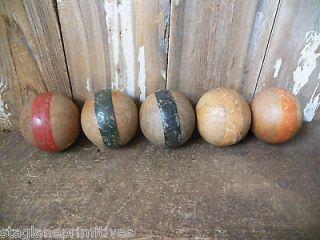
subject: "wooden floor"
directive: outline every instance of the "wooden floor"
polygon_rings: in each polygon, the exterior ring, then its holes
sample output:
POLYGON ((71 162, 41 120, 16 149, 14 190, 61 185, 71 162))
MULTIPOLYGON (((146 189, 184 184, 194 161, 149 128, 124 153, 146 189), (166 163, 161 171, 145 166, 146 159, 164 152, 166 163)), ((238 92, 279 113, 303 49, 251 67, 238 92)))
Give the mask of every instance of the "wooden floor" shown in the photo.
POLYGON ((89 228, 100 226, 127 231, 133 231, 134 238, 139 239, 275 239, 320 239, 320 125, 315 123, 311 125, 305 125, 302 132, 292 141, 280 146, 273 146, 262 143, 252 136, 248 136, 244 141, 234 147, 218 148, 208 145, 196 135, 187 145, 181 148, 168 150, 153 146, 140 135, 125 148, 112 150, 108 149, 99 150, 82 137, 68 150, 62 153, 52 154, 41 152, 29 146, 17 132, 2 132, 0 136, 0 228, 9 226, 17 228, 32 226, 40 228, 89 228))

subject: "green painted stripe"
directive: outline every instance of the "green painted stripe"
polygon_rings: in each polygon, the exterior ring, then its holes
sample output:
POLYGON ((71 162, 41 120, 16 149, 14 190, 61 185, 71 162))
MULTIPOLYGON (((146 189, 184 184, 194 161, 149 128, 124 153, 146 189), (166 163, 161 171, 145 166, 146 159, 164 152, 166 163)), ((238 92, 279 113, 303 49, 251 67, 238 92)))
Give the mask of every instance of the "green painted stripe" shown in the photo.
POLYGON ((162 90, 155 92, 155 94, 159 108, 164 131, 165 145, 167 147, 175 147, 180 145, 182 140, 180 122, 176 104, 174 99, 170 91, 168 90, 162 90))
POLYGON ((118 147, 123 145, 120 139, 118 130, 116 122, 116 119, 113 107, 112 96, 112 89, 104 89, 94 94, 94 101, 95 113, 99 130, 105 146, 112 147, 118 147))

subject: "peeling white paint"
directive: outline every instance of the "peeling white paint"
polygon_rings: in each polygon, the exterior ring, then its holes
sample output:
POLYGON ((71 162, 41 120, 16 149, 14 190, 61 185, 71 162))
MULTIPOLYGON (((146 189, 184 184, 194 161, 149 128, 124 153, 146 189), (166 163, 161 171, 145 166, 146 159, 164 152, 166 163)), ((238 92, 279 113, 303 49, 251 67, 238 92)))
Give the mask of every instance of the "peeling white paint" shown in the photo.
MULTIPOLYGON (((315 115, 317 110, 318 110, 320 103, 320 93, 315 96, 317 90, 319 86, 319 83, 318 83, 311 97, 309 102, 306 105, 304 109, 304 121, 309 122, 311 122, 313 119, 315 115)), ((318 78, 319 79, 320 75, 318 78)))
POLYGON ((106 23, 111 36, 108 38, 108 42, 112 49, 113 71, 113 80, 112 87, 116 89, 122 88, 124 86, 119 86, 119 81, 120 79, 126 82, 126 86, 125 89, 119 89, 124 90, 133 98, 135 94, 135 83, 134 79, 135 75, 135 59, 133 31, 133 18, 132 14, 133 8, 133 1, 127 0, 122 0, 120 4, 116 1, 110 0, 105 0, 104 4, 104 8, 106 13, 106 23), (118 70, 121 65, 120 74, 118 70))
POLYGON ((1 98, 1 94, 0 96, 0 114, 3 115, 5 114, 4 107, 4 103, 1 98))
MULTIPOLYGON (((11 113, 6 111, 7 108, 8 110, 8 106, 7 102, 6 104, 3 102, 1 94, 0 95, 0 118, 2 119, 6 119, 10 118, 8 117, 11 116, 11 113)), ((8 121, 9 125, 12 125, 9 121, 8 119, 8 121)))
POLYGON ((259 47, 258 43, 261 36, 265 31, 264 25, 265 27, 265 21, 263 13, 260 11, 259 10, 256 14, 253 27, 250 38, 250 43, 249 47, 248 52, 249 57, 252 58, 256 51, 257 47, 259 47))
POLYGON ((167 79, 166 71, 164 70, 162 70, 161 73, 162 79, 165 80, 167 79))
POLYGON ((5 118, 9 116, 10 115, 5 112, 5 108, 7 108, 7 107, 4 103, 2 99, 2 94, 3 94, 5 90, 4 90, 6 86, 6 81, 1 79, 0 84, 0 116, 3 118, 5 118))
POLYGON ((2 100, 3 93, 4 95, 6 91, 8 86, 8 82, 7 79, 3 78, 1 79, 0 80, 0 128, 3 129, 13 129, 13 125, 9 119, 12 114, 10 113, 8 103, 4 103, 3 98, 2 100))
POLYGON ((264 17, 263 12, 259 11, 256 13, 257 18, 260 19, 260 23, 263 18, 264 17))
POLYGON ((118 8, 115 1, 113 1, 105 0, 104 4, 104 8, 106 15, 106 24, 108 28, 109 33, 108 36, 108 45, 111 46, 112 52, 111 54, 112 56, 113 63, 114 69, 112 77, 112 88, 115 89, 119 89, 119 75, 117 69, 117 68, 119 64, 119 45, 120 47, 119 40, 119 17, 118 8))
POLYGON ((132 13, 133 5, 132 7, 133 1, 129 0, 122 0, 120 5, 119 6, 119 10, 121 22, 122 42, 123 53, 126 71, 126 92, 127 92, 129 96, 134 97, 135 95, 135 83, 134 78, 135 74, 134 67, 135 60, 134 53, 134 46, 133 31, 132 26, 133 28, 133 21, 132 23, 133 18, 132 13))
POLYGON ((164 37, 163 38, 161 42, 160 40, 160 45, 162 49, 165 53, 168 53, 169 49, 169 33, 170 15, 170 9, 169 4, 164 11, 163 22, 164 29, 163 30, 164 37))
POLYGON ((281 59, 277 59, 275 65, 274 64, 274 69, 275 69, 273 77, 276 78, 277 78, 282 64, 282 59, 280 58, 281 59))
POLYGON ((261 28, 262 24, 263 24, 264 16, 262 12, 260 11, 259 10, 256 14, 256 18, 255 21, 256 21, 255 25, 260 28, 261 28))
POLYGON ((144 46, 140 47, 139 48, 139 52, 138 56, 139 64, 139 73, 138 84, 140 91, 140 101, 144 101, 145 100, 146 92, 146 83, 145 66, 145 59, 144 46))
POLYGON ((90 85, 91 87, 91 82, 89 76, 86 80, 86 88, 88 92, 91 92, 91 88, 90 85))
POLYGON ((306 33, 305 41, 305 45, 301 52, 301 56, 298 62, 298 66, 297 67, 293 73, 293 79, 294 83, 293 90, 292 89, 293 94, 297 95, 304 86, 308 83, 309 79, 310 76, 316 67, 316 61, 317 59, 320 55, 317 51, 320 46, 320 33, 314 31, 310 31, 306 33))

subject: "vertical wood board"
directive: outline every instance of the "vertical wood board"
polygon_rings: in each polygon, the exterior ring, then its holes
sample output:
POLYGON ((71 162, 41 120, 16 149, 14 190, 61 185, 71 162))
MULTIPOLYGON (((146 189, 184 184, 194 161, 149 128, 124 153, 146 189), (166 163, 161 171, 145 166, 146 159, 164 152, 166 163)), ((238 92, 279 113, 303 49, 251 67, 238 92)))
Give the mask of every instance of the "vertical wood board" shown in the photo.
POLYGON ((305 121, 312 121, 313 118, 320 119, 320 114, 316 112, 320 104, 320 90, 319 88, 320 78, 320 6, 319 1, 315 0, 302 1, 298 0, 282 0, 277 17, 275 22, 274 29, 263 67, 261 71, 261 76, 257 88, 257 94, 264 88, 276 86, 286 88, 293 92, 300 99, 304 111, 305 121))
POLYGON ((278 0, 268 1, 263 0, 245 1, 225 1, 219 0, 211 1, 191 0, 189 1, 178 0, 172 1, 170 27, 170 43, 169 50, 168 83, 168 88, 179 90, 189 97, 195 104, 202 94, 214 87, 230 87, 238 90, 249 100, 252 98, 271 31, 275 14, 278 6, 278 0))
POLYGON ((58 7, 67 59, 74 96, 80 105, 97 90, 108 87, 125 91, 133 98, 143 101, 145 96, 157 89, 164 88, 166 79, 167 47, 167 32, 169 17, 169 0, 150 1, 144 0, 123 0, 119 1, 113 0, 97 0, 89 2, 85 0, 59 0, 58 7))
POLYGON ((14 0, 7 1, 1 0, 0 3, 0 105, 0 128, 11 128, 15 125, 17 125, 19 114, 24 104, 28 99, 36 94, 47 91, 52 91, 64 93, 71 97, 70 83, 68 78, 58 22, 53 0, 30 0, 26 1, 14 0))

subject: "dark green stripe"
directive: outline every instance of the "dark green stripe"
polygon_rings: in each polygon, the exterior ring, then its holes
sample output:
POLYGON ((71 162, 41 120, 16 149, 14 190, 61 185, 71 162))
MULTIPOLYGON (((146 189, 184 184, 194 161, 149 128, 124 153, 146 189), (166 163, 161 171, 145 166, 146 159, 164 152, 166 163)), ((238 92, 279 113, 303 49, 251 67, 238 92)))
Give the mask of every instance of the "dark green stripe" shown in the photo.
POLYGON ((122 145, 119 135, 114 112, 112 98, 112 89, 104 89, 94 94, 94 101, 95 113, 99 130, 105 146, 112 147, 118 147, 122 145))
POLYGON ((181 130, 179 117, 175 101, 170 91, 168 90, 162 90, 155 92, 155 94, 158 104, 160 111, 161 118, 163 125, 165 142, 165 146, 168 147, 172 147, 179 146, 181 143, 181 130))

